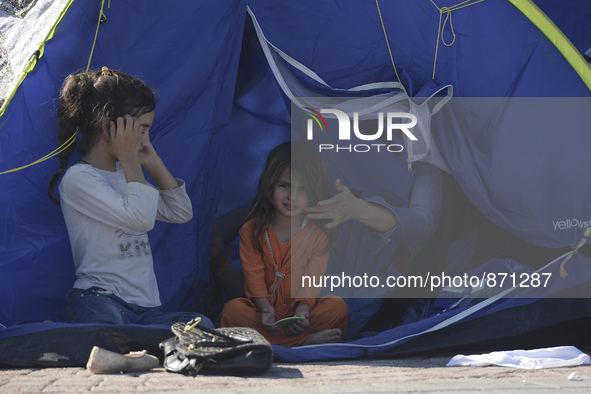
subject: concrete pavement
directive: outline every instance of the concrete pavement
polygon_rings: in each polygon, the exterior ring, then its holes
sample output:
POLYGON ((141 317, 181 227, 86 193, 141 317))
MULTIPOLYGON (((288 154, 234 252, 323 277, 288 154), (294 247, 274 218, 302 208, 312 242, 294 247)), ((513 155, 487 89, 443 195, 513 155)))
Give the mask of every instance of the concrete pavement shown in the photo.
POLYGON ((0 393, 81 393, 86 392, 107 393, 185 393, 189 392, 208 393, 265 393, 288 394, 304 392, 308 394, 323 393, 381 393, 402 392, 425 393, 439 392, 458 393, 548 393, 558 390, 567 393, 591 393, 591 366, 584 366, 537 370, 523 370, 501 367, 445 367, 450 357, 428 357, 387 360, 356 360, 336 362, 320 362, 301 364, 275 364, 266 375, 258 377, 198 376, 194 378, 167 372, 162 367, 148 372, 101 375, 92 374, 81 368, 9 369, 0 370, 0 393), (567 379, 573 373, 584 380, 577 381, 567 379))

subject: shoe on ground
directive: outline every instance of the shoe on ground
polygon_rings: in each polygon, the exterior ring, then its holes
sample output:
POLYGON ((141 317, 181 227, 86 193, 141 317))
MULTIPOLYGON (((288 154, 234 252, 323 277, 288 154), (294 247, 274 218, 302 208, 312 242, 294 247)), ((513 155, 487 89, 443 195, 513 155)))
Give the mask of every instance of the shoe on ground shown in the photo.
POLYGON ((125 372, 138 372, 147 371, 160 365, 158 358, 148 354, 146 350, 138 352, 133 352, 126 354, 121 354, 103 349, 94 345, 92 350, 86 367, 89 372, 97 374, 101 374, 125 372))

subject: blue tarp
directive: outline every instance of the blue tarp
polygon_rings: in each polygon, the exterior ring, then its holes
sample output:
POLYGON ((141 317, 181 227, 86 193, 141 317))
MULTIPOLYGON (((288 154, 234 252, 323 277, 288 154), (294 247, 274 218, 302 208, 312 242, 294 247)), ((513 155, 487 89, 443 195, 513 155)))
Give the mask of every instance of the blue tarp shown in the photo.
MULTIPOLYGON (((159 92, 152 141, 174 175, 185 179, 194 207, 194 220, 181 226, 159 223, 150 235, 163 305, 166 310, 190 309, 209 281, 208 254, 214 217, 248 202, 255 192, 257 178, 268 150, 290 137, 290 108, 252 33, 243 37, 247 3, 269 42, 314 72, 332 88, 347 89, 368 83, 397 81, 374 1, 219 0, 215 1, 183 1, 164 6, 162 2, 145 0, 140 8, 132 1, 113 2, 105 12, 107 21, 101 25, 91 67, 107 66, 141 77, 159 92)), ((486 216, 504 229, 532 243, 550 247, 563 247, 574 244, 583 236, 581 227, 555 231, 554 223, 574 219, 583 221, 591 219, 591 184, 587 183, 586 151, 591 144, 591 134, 581 126, 590 93, 580 77, 543 33, 508 1, 488 0, 452 12, 453 23, 444 24, 441 33, 449 46, 437 42, 440 14, 431 1, 379 2, 398 76, 411 97, 428 97, 444 86, 451 85, 457 98, 551 97, 580 98, 572 116, 580 120, 564 128, 558 115, 517 130, 505 127, 503 115, 485 119, 477 112, 441 111, 434 120, 434 136, 450 169, 467 196, 486 216)), ((47 182, 58 166, 56 158, 18 172, 0 176, 0 323, 9 326, 46 320, 62 321, 65 311, 66 295, 75 278, 67 235, 61 212, 47 199, 47 182)), ((29 163, 57 147, 55 136, 55 102, 60 83, 69 72, 85 68, 95 31, 100 1, 74 2, 32 73, 25 79, 0 121, 0 171, 29 163)), ((329 345, 313 350, 276 348, 276 354, 285 361, 348 358, 369 354, 364 350, 329 345)), ((538 2, 582 51, 591 41, 589 29, 568 28, 565 17, 573 12, 548 0, 538 2)), ((392 342, 414 328, 398 328, 362 341, 372 344, 392 342)), ((327 89, 295 68, 291 69, 303 85, 322 94, 327 89)), ((579 0, 574 9, 581 23, 591 14, 591 5, 579 0)), ((421 326, 432 327, 444 316, 419 322, 421 326)), ((455 5, 455 1, 437 0, 438 7, 455 5)), ((514 305, 509 300, 498 303, 507 309, 514 305)))
MULTIPOLYGON (((584 171, 581 159, 591 142, 591 135, 583 129, 590 119, 586 110, 591 92, 555 46, 527 17, 507 1, 485 1, 451 12, 452 21, 439 25, 439 11, 430 1, 420 2, 383 2, 380 6, 394 61, 401 81, 411 97, 429 97, 447 84, 453 86, 453 96, 464 101, 454 100, 433 119, 433 135, 452 174, 473 203, 495 223, 529 242, 550 247, 559 247, 576 243, 582 235, 581 227, 556 230, 552 224, 569 219, 587 223, 591 218, 590 187, 580 180, 584 171), (533 98, 522 101, 478 100, 482 98, 533 98), (436 44, 439 29, 446 43, 452 43, 452 33, 456 37, 453 45, 436 44), (555 98, 541 102, 534 98, 555 98)), ((356 2, 322 2, 255 1, 249 4, 266 38, 271 44, 313 71, 332 88, 348 89, 364 84, 396 80, 376 7, 356 2)), ((315 81, 294 70, 303 84, 319 90, 315 81)), ((439 6, 453 7, 454 1, 440 1, 439 6)))

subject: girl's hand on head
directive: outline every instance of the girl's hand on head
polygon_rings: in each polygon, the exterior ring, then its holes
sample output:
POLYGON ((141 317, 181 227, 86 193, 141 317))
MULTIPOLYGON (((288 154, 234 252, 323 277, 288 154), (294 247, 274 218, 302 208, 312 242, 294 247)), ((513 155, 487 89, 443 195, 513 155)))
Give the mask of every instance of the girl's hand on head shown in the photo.
POLYGON ((133 158, 137 158, 141 147, 140 128, 138 120, 130 115, 126 115, 123 117, 117 117, 116 122, 110 121, 110 132, 111 142, 116 158, 120 161, 133 158))
POLYGON ((154 162, 155 160, 159 158, 153 146, 150 141, 149 134, 147 131, 140 131, 140 137, 141 143, 138 156, 140 161, 140 164, 144 167, 148 166, 154 162))
POLYGON ((335 187, 337 191, 336 195, 329 199, 318 202, 316 207, 306 207, 306 218, 313 220, 332 220, 326 226, 327 229, 335 228, 349 220, 356 219, 362 209, 363 201, 353 195, 349 188, 341 184, 339 178, 335 182, 335 187))

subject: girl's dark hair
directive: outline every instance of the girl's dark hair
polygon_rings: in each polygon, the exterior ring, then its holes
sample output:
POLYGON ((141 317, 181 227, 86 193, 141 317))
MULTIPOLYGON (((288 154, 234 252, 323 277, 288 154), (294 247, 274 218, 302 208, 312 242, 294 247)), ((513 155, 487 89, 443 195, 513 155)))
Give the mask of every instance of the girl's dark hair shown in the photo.
MULTIPOLYGON (((288 141, 277 146, 269 153, 258 186, 258 192, 254 200, 252 208, 246 220, 256 219, 252 236, 252 242, 257 250, 262 250, 261 238, 273 218, 274 208, 272 202, 275 186, 282 172, 288 169, 292 176, 297 176, 300 180, 308 193, 308 201, 310 206, 316 205, 320 201, 331 198, 331 192, 327 168, 320 154, 310 145, 305 143, 288 141)), ((324 227, 325 221, 317 221, 318 226, 329 236, 329 240, 332 240, 332 234, 326 231, 324 227)))
MULTIPOLYGON (((142 114, 153 111, 155 107, 155 99, 154 92, 141 80, 116 70, 108 70, 96 70, 85 73, 68 75, 65 80, 60 91, 60 102, 57 111, 59 122, 57 137, 61 145, 71 138, 77 130, 82 137, 79 141, 79 151, 84 154, 104 136, 109 140, 109 122, 127 114, 137 117, 142 114)), ((76 140, 69 147, 59 154, 59 170, 50 180, 48 194, 54 204, 59 205, 59 201, 54 195, 54 189, 61 175, 67 167, 69 159, 77 145, 76 140)))

